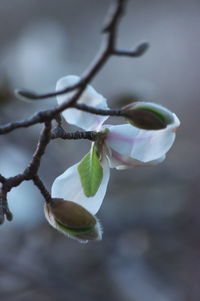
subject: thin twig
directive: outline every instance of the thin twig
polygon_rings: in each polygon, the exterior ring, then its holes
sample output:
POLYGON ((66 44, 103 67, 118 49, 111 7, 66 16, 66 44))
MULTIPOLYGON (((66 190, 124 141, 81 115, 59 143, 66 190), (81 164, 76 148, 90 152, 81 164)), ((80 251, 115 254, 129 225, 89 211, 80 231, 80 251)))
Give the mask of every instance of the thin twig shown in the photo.
POLYGON ((11 221, 13 217, 12 214, 9 209, 7 201, 7 194, 3 187, 3 186, 1 183, 0 190, 0 224, 4 224, 3 223, 6 215, 7 220, 10 221, 11 221))
POLYGON ((85 139, 89 140, 94 141, 96 140, 97 132, 93 131, 81 131, 71 132, 67 132, 60 126, 59 126, 52 130, 51 135, 51 139, 54 140, 52 139, 62 138, 60 139, 75 140, 85 139))
POLYGON ((43 123, 45 122, 53 119, 55 114, 53 114, 53 110, 45 110, 37 113, 26 119, 8 123, 9 124, 1 125, 0 128, 0 134, 6 134, 16 129, 21 128, 25 128, 39 123, 43 123))
POLYGON ((47 203, 51 202, 51 196, 50 194, 44 185, 42 181, 38 175, 35 175, 32 180, 33 180, 34 183, 40 191, 44 198, 47 203))
POLYGON ((41 133, 35 153, 33 155, 32 159, 29 164, 24 171, 24 172, 17 175, 13 177, 7 178, 4 184, 4 190, 9 191, 14 187, 18 186, 24 181, 33 179, 37 174, 40 165, 41 159, 50 140, 50 137, 51 123, 47 122, 46 124, 45 122, 44 128, 41 133))
POLYGON ((142 42, 144 43, 140 43, 135 49, 129 51, 125 50, 122 50, 116 49, 113 51, 113 55, 122 56, 135 57, 139 57, 143 55, 148 49, 149 47, 149 43, 145 42, 142 42))
POLYGON ((81 103, 82 104, 76 103, 73 107, 79 110, 88 112, 93 114, 109 116, 119 116, 123 117, 124 116, 123 112, 119 109, 112 109, 114 110, 108 109, 101 109, 89 106, 86 105, 81 103))
POLYGON ((32 178, 32 175, 35 175, 37 172, 39 168, 42 156, 43 156, 48 143, 49 143, 50 139, 51 124, 50 122, 46 122, 44 127, 41 133, 39 141, 35 152, 32 158, 32 160, 26 169, 25 168, 24 174, 25 174, 27 179, 32 178))

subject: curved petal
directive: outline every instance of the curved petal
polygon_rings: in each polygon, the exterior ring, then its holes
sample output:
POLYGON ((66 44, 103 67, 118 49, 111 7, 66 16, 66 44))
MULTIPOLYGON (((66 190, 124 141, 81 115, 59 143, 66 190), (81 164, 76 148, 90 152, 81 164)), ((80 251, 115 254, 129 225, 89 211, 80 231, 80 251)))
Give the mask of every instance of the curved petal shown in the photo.
POLYGON ((113 150, 120 154, 134 159, 145 163, 151 161, 157 160, 165 155, 171 147, 174 141, 175 137, 175 129, 179 126, 180 122, 175 114, 171 113, 172 122, 167 125, 167 127, 161 130, 145 130, 137 128, 129 124, 112 126, 113 127, 109 127, 109 131, 107 135, 106 141, 106 145, 113 150))
POLYGON ((98 211, 103 201, 106 191, 110 175, 110 172, 108 162, 105 157, 101 163, 103 170, 103 176, 102 181, 98 190, 93 197, 86 197, 83 191, 79 175, 77 168, 79 163, 72 166, 68 169, 62 174, 58 177, 55 180, 52 187, 52 197, 57 198, 62 198, 76 203, 82 206, 92 214, 96 214, 98 211))
MULTIPOLYGON (((62 112, 63 116, 68 123, 75 125, 86 130, 98 130, 104 122, 109 116, 102 116, 89 113, 78 110, 71 108, 73 109, 68 109, 62 112)), ((82 103, 98 108, 104 109, 108 109, 107 102, 105 98, 95 90, 92 86, 88 85, 84 92, 79 98, 78 103, 82 103)), ((80 79, 80 77, 72 75, 69 75, 58 80, 56 87, 56 91, 60 90, 72 85, 76 84, 80 79)), ((75 91, 69 93, 57 96, 58 104, 63 104, 61 103, 66 102, 74 95, 75 91)))
POLYGON ((121 154, 113 150, 109 152, 109 154, 108 159, 110 168, 115 168, 119 170, 121 170, 139 166, 152 166, 160 163, 164 161, 166 156, 164 155, 158 159, 146 162, 143 162, 129 157, 121 154))

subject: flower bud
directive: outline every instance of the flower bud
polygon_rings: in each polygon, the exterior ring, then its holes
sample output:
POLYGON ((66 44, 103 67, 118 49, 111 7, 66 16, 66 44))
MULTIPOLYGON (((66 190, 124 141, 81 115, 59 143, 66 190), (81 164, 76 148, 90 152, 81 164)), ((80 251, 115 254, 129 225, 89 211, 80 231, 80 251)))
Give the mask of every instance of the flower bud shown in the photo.
POLYGON ((63 199, 55 198, 57 199, 53 199, 51 203, 47 204, 47 206, 57 221, 65 226, 66 226, 73 229, 79 229, 88 228, 93 226, 96 224, 96 220, 93 216, 93 215, 89 213, 86 209, 79 205, 75 203, 70 201, 66 201, 63 199))
POLYGON ((86 242, 89 240, 101 240, 102 236, 102 231, 99 223, 95 216, 94 216, 83 207, 73 202, 69 201, 65 201, 64 199, 54 198, 51 202, 45 205, 44 209, 46 218, 52 226, 64 234, 68 236, 81 242, 86 242))
POLYGON ((145 102, 135 102, 135 103, 128 105, 123 108, 122 107, 122 112, 130 124, 131 124, 139 128, 147 130, 158 130, 166 128, 167 126, 171 121, 170 111, 159 105, 153 103, 145 102))

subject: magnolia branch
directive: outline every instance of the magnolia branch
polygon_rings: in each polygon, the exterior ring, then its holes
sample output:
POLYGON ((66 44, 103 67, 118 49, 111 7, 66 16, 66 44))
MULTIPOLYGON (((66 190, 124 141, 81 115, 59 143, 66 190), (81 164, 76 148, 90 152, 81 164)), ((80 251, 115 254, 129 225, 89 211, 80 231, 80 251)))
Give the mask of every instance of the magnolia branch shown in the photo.
MULTIPOLYGON (((92 63, 90 67, 85 71, 81 78, 79 82, 66 88, 62 90, 45 94, 39 94, 25 90, 17 90, 16 94, 21 97, 32 100, 43 99, 65 94, 72 91, 76 90, 76 92, 71 98, 68 102, 62 104, 51 110, 42 111, 35 114, 27 119, 18 121, 1 126, 0 127, 0 134, 4 134, 12 131, 18 128, 31 126, 35 124, 44 122, 48 120, 53 120, 60 113, 66 109, 75 105, 78 99, 81 95, 86 87, 104 65, 110 56, 115 55, 121 55, 126 56, 137 57, 144 54, 148 47, 148 43, 142 43, 136 47, 136 49, 131 51, 119 50, 115 48, 116 44, 116 32, 118 24, 123 12, 126 0, 117 0, 114 7, 112 11, 109 15, 109 19, 106 26, 104 27, 103 32, 106 36, 102 43, 101 49, 96 58, 92 63)), ((97 110, 94 108, 88 106, 87 111, 96 114, 104 115, 103 114, 102 110, 97 110)), ((107 110, 105 115, 115 116, 119 116, 121 114, 116 113, 112 110, 107 110)), ((82 110, 86 110, 86 109, 83 105, 82 110)), ((81 107, 76 106, 81 110, 81 107)))
POLYGON ((25 119, 13 122, 0 126, 0 134, 6 134, 17 129, 30 127, 36 124, 43 123, 43 129, 41 132, 36 150, 29 164, 23 172, 15 176, 6 179, 3 175, 0 175, 0 181, 1 185, 0 192, 0 223, 4 222, 4 216, 6 216, 9 221, 12 217, 7 205, 7 194, 12 188, 20 185, 23 181, 32 180, 43 196, 46 202, 50 202, 51 197, 44 185, 38 174, 41 160, 50 141, 57 138, 66 139, 86 139, 96 141, 97 133, 92 131, 88 132, 82 132, 78 131, 73 133, 66 133, 62 127, 60 113, 69 108, 73 108, 95 114, 99 115, 118 116, 122 116, 126 117, 125 113, 121 110, 107 110, 99 109, 89 106, 77 103, 77 102, 87 86, 94 78, 99 71, 100 71, 111 56, 120 56, 137 57, 143 55, 148 47, 148 43, 141 43, 134 49, 130 51, 117 49, 116 45, 117 39, 117 28, 120 20, 124 12, 126 0, 115 0, 102 31, 104 37, 99 51, 96 57, 89 67, 85 71, 78 82, 59 91, 40 94, 22 89, 15 90, 17 97, 29 100, 36 100, 49 98, 75 91, 69 100, 52 109, 41 111, 25 119), (52 130, 51 129, 53 119, 57 122, 58 126, 52 130))

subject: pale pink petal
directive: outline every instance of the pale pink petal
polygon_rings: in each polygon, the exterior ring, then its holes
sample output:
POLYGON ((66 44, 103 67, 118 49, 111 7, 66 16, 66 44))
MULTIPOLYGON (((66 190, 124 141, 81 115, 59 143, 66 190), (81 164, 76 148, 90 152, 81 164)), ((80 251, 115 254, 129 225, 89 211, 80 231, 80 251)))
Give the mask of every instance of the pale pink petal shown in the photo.
POLYGON ((117 125, 109 127, 109 131, 107 135, 106 142, 107 147, 115 151, 120 154, 134 159, 143 162, 148 163, 146 162, 157 160, 164 156, 169 150, 174 142, 175 136, 175 131, 180 123, 178 119, 175 114, 171 113, 171 121, 165 129, 159 130, 144 130, 133 126, 129 124, 117 125))
POLYGON ((98 211, 103 201, 106 191, 110 175, 110 171, 107 159, 105 157, 101 163, 103 170, 103 178, 100 186, 96 194, 92 197, 86 197, 83 191, 79 175, 77 168, 79 163, 72 166, 68 169, 62 174, 58 177, 55 180, 52 187, 52 198, 62 198, 76 203, 80 205, 90 212, 90 213, 95 215, 98 211))
POLYGON ((142 166, 152 166, 160 163, 163 162, 166 156, 164 155, 161 157, 155 160, 144 162, 128 157, 117 152, 113 150, 110 150, 108 157, 109 164, 110 168, 115 168, 119 170, 121 170, 135 167, 142 166))
MULTIPOLYGON (((89 113, 85 112, 75 109, 68 109, 62 112, 63 116, 68 123, 75 125, 86 130, 97 130, 101 128, 101 126, 104 122, 109 116, 102 116, 89 113)), ((79 98, 78 103, 83 103, 92 107, 104 109, 108 109, 107 102, 105 98, 95 90, 92 86, 88 85, 84 92, 79 98)), ((56 91, 58 91, 75 84, 80 80, 80 77, 72 75, 69 75, 58 80, 56 87, 56 91)), ((57 97, 58 104, 62 104, 63 102, 67 102, 73 96, 75 92, 74 91, 69 93, 58 96, 57 97)))

